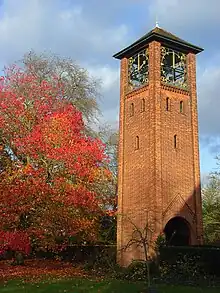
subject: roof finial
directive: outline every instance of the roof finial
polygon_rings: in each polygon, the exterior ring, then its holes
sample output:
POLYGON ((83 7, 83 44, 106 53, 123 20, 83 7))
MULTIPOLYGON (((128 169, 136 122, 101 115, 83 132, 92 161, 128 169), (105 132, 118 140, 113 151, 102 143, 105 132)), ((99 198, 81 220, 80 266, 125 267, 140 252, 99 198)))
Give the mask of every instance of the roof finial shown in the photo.
POLYGON ((156 26, 155 24, 156 28, 159 28, 158 16, 156 14, 156 26))

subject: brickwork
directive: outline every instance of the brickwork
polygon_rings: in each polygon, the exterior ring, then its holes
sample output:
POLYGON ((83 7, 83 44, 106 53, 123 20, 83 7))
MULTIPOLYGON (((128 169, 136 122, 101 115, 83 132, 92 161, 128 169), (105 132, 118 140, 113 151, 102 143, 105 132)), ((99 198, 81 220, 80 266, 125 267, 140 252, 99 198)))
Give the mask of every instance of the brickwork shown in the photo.
POLYGON ((122 249, 132 237, 132 226, 131 221, 141 229, 148 223, 153 230, 154 238, 162 232, 167 222, 175 216, 181 216, 189 222, 191 229, 191 244, 198 244, 202 242, 202 226, 199 159, 198 138, 198 127, 197 108, 195 58, 195 54, 188 54, 188 70, 189 92, 160 84, 160 42, 152 41, 149 45, 149 83, 139 89, 132 92, 127 92, 127 58, 121 59, 120 123, 118 185, 118 228, 117 232, 118 254, 118 262, 126 267, 133 259, 140 259, 144 257, 143 251, 139 250, 134 246, 125 251, 122 249), (139 149, 134 148, 137 135, 139 139, 139 149), (180 113, 180 101, 183 101, 183 112, 180 113), (134 106, 134 112, 131 116, 131 102, 134 106), (174 147, 174 135, 176 135, 176 147, 174 147), (169 98, 169 109, 167 109, 167 98, 169 98), (143 98, 145 107, 143 112, 143 98))
POLYGON ((197 243, 202 244, 203 242, 203 233, 202 212, 201 189, 200 179, 200 175, 199 152, 199 144, 198 121, 197 99, 196 80, 196 56, 190 52, 188 55, 188 69, 189 81, 191 97, 191 121, 193 137, 192 138, 193 147, 194 161, 194 197, 195 201, 196 221, 196 227, 197 243))

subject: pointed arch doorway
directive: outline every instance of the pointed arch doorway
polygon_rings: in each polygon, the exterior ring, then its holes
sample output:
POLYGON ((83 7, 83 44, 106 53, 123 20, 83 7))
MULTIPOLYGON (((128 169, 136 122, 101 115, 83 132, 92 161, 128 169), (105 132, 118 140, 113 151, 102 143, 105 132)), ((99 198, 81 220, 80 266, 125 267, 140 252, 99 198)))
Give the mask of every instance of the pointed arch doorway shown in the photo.
POLYGON ((184 218, 180 217, 174 217, 168 221, 164 229, 167 245, 174 246, 186 246, 190 245, 191 240, 190 237, 190 226, 189 224, 184 218))

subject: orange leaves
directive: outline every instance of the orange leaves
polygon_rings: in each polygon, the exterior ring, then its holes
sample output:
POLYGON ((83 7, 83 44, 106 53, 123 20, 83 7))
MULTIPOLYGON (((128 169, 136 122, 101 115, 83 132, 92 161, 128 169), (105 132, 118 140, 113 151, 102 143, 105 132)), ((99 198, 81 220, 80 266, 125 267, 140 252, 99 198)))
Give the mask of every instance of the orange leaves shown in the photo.
POLYGON ((43 81, 40 84, 36 77, 36 76, 23 72, 17 67, 14 66, 6 70, 6 77, 1 77, 0 98, 1 120, 4 127, 4 131, 5 135, 10 135, 14 138, 18 137, 22 137, 30 131, 33 125, 41 120, 47 114, 52 110, 56 108, 59 103, 57 98, 62 92, 62 87, 55 78, 51 83, 43 81))
POLYGON ((21 278, 26 281, 31 282, 37 281, 46 277, 48 278, 56 278, 79 277, 86 277, 87 275, 83 269, 79 267, 73 267, 73 263, 62 262, 55 260, 42 260, 44 259, 36 260, 33 259, 25 261, 25 266, 11 266, 10 263, 0 261, 0 280, 8 280, 21 278))
POLYGON ((98 168, 93 168, 90 173, 90 176, 91 180, 95 180, 103 182, 105 181, 109 181, 112 180, 112 174, 109 170, 104 167, 100 167, 98 168))
POLYGON ((66 107, 45 116, 43 121, 35 126, 30 133, 22 138, 19 138, 14 141, 15 145, 20 152, 27 154, 36 160, 41 160, 43 158, 47 160, 55 160, 63 163, 68 170, 78 176, 88 176, 91 168, 97 167, 105 158, 104 153, 104 146, 97 140, 93 140, 83 135, 83 123, 81 115, 72 105, 66 105, 66 107))

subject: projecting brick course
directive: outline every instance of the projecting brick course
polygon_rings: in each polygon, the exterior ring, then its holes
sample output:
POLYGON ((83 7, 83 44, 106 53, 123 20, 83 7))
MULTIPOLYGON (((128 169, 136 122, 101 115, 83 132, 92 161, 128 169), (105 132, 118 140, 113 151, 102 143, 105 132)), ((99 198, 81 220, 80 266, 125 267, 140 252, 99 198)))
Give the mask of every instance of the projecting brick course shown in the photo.
POLYGON ((132 225, 126 216, 138 227, 143 228, 147 222, 154 232, 153 235, 154 239, 162 232, 167 222, 175 216, 181 216, 189 222, 191 229, 191 244, 202 244, 202 218, 199 161, 197 104, 196 83, 196 66, 195 55, 191 53, 187 54, 188 91, 161 84, 160 78, 160 56, 161 44, 153 40, 149 45, 149 84, 129 93, 127 79, 127 58, 122 58, 121 63, 120 102, 120 130, 118 168, 118 229, 117 234, 118 256, 118 262, 126 267, 133 259, 143 259, 144 255, 142 250, 133 247, 125 251, 121 250, 132 237, 132 225), (134 115, 131 116, 131 103, 134 103, 134 115), (139 149, 135 150, 137 137, 139 137, 139 149), (180 104, 183 100, 183 113, 180 113, 180 104), (165 108, 169 97, 169 110, 165 108), (176 148, 174 148, 174 135, 176 135, 176 148), (145 107, 143 112, 143 98, 145 107))

